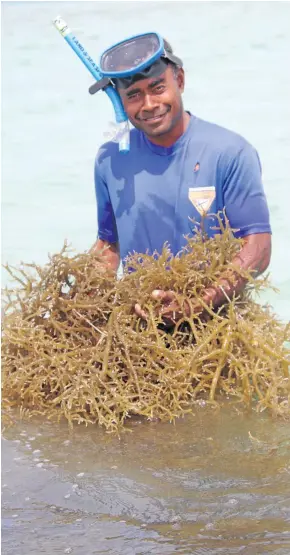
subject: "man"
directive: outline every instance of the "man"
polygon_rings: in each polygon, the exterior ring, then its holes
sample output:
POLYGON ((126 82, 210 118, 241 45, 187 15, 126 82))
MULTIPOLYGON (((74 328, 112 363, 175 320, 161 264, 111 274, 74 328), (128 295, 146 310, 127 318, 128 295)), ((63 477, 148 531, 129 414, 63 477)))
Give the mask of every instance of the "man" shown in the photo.
MULTIPOLYGON (((96 158, 95 171, 95 182, 98 216, 98 238, 93 250, 102 251, 104 259, 110 268, 117 270, 121 259, 124 263, 129 252, 160 252, 165 241, 169 243, 172 252, 175 256, 187 242, 183 236, 194 233, 193 219, 198 222, 208 213, 215 214, 224 210, 230 226, 238 237, 245 238, 240 254, 232 261, 241 268, 254 271, 257 276, 269 266, 271 251, 271 233, 268 208, 261 180, 261 167, 257 152, 244 138, 228 130, 199 118, 184 110, 182 99, 185 82, 185 77, 181 60, 174 55, 168 42, 159 38, 161 55, 152 58, 152 49, 146 64, 145 45, 148 34, 133 42, 126 41, 106 52, 103 71, 109 66, 107 73, 111 78, 121 98, 129 120, 134 127, 130 134, 131 148, 129 154, 119 154, 117 143, 109 142, 102 146, 96 158), (117 70, 121 67, 127 69, 123 73, 117 70)), ((237 276, 235 283, 228 281, 225 275, 220 287, 204 290, 204 302, 217 308, 227 298, 240 293, 247 281, 237 276)), ((161 300, 162 306, 160 313, 166 323, 174 323, 180 316, 180 309, 173 291, 153 291, 153 298, 161 300)), ((213 220, 209 217, 202 220, 209 238, 217 232, 213 220)), ((134 309, 140 317, 147 318, 139 303, 134 309)), ((191 306, 188 301, 186 308, 189 314, 201 308, 191 306)))

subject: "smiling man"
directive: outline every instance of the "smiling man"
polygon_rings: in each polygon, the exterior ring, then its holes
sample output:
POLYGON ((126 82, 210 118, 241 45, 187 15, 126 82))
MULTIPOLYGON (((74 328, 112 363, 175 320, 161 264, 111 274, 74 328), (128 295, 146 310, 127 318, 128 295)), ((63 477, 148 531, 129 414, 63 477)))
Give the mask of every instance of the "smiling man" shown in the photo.
MULTIPOLYGON (((211 215, 224 211, 232 229, 236 230, 235 235, 244 239, 242 248, 234 263, 243 268, 253 270, 258 275, 268 267, 271 254, 271 233, 268 208, 261 179, 261 167, 257 152, 243 137, 220 126, 207 122, 184 110, 182 99, 185 83, 185 76, 182 61, 174 55, 170 44, 155 33, 147 33, 119 43, 104 53, 101 59, 101 69, 113 82, 120 96, 129 119, 134 128, 130 133, 130 152, 125 155, 120 153, 116 142, 108 142, 99 149, 95 165, 95 184, 98 218, 98 238, 92 250, 102 251, 105 262, 116 271, 121 260, 125 265, 127 255, 131 252, 161 252, 164 242, 168 243, 173 254, 177 254, 186 243, 185 236, 195 233, 192 221, 200 222, 203 217, 203 225, 209 237, 217 233, 215 219, 211 215)), ((227 298, 237 294, 245 287, 246 281, 237 277, 235 283, 229 282, 225 277, 220 288, 205 289, 204 301, 217 307, 227 298)), ((162 300, 161 315, 166 323, 173 323, 181 314, 173 291, 153 291, 153 297, 162 300)), ((136 305, 136 313, 145 318, 141 305, 136 305)), ((190 307, 188 302, 187 307, 189 313, 200 307, 190 307)))

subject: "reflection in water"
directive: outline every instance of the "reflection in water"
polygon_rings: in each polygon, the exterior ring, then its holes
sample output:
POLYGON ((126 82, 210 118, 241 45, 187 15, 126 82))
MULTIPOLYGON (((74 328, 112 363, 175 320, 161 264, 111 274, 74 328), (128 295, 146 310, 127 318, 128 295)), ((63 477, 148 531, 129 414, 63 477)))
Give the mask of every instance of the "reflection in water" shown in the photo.
POLYGON ((70 432, 65 424, 58 425, 36 421, 22 424, 5 432, 2 478, 3 498, 3 548, 7 547, 6 554, 19 552, 25 536, 25 553, 37 553, 40 544, 45 553, 104 553, 117 554, 226 553, 263 553, 288 554, 290 550, 290 472, 288 424, 255 414, 239 414, 230 407, 217 412, 206 407, 198 407, 194 414, 172 424, 150 423, 136 418, 128 424, 127 431, 119 437, 109 435, 95 427, 85 428, 79 427, 70 432))

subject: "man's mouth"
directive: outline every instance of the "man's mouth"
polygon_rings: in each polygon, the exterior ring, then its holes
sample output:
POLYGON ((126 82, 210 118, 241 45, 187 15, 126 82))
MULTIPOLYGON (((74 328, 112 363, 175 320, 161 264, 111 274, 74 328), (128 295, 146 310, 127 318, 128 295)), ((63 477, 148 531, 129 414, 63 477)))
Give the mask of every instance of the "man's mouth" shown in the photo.
POLYGON ((156 122, 162 119, 170 110, 170 108, 169 107, 166 111, 161 114, 156 115, 147 117, 145 118, 139 118, 138 117, 139 121, 148 123, 152 122, 156 122))

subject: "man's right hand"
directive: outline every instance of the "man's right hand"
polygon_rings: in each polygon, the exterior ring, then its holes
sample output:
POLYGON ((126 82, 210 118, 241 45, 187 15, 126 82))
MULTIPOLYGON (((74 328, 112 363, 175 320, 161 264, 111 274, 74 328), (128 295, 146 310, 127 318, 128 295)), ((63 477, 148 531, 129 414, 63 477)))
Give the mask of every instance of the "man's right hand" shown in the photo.
POLYGON ((91 249, 91 253, 96 254, 101 258, 104 263, 104 265, 114 272, 117 272, 120 262, 119 243, 110 243, 104 240, 98 239, 91 249))

